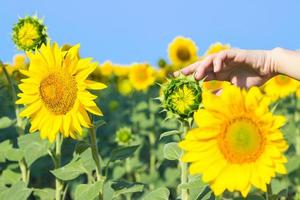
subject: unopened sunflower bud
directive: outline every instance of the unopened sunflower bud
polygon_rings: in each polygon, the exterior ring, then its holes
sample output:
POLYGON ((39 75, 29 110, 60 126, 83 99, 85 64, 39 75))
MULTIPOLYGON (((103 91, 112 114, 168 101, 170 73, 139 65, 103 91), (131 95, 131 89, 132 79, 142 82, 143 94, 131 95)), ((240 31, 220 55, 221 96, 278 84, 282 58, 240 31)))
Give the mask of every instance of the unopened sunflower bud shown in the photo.
POLYGON ((47 41, 47 33, 45 25, 44 25, 42 20, 35 16, 32 17, 28 16, 24 18, 20 18, 17 23, 13 26, 12 38, 15 44, 18 49, 26 51, 33 50, 40 47, 44 42, 44 45, 47 41))
POLYGON ((120 145, 129 145, 133 138, 132 137, 132 132, 130 128, 128 127, 124 127, 117 130, 116 135, 116 142, 120 145))
POLYGON ((181 119, 186 119, 192 117, 193 113, 198 109, 202 100, 202 91, 200 87, 200 83, 198 82, 191 76, 186 77, 182 75, 170 80, 164 85, 162 87, 163 90, 161 99, 164 110, 176 116, 181 119))

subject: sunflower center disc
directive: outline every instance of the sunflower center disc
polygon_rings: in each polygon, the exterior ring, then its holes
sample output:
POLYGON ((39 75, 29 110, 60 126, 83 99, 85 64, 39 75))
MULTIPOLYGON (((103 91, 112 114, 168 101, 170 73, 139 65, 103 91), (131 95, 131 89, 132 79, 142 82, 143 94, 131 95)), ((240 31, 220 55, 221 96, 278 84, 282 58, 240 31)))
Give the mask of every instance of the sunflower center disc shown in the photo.
POLYGON ((264 149, 266 140, 264 136, 261 133, 259 129, 251 120, 245 119, 236 119, 227 125, 224 132, 220 136, 219 140, 218 140, 221 151, 224 156, 229 162, 233 163, 237 163, 239 164, 253 162, 257 160, 260 156, 264 149))
POLYGON ((178 58, 182 61, 186 61, 190 60, 191 55, 190 54, 189 50, 185 47, 182 47, 178 49, 177 54, 178 58))
POLYGON ((75 78, 71 76, 67 76, 60 73, 52 73, 42 80, 40 86, 40 95, 42 100, 47 108, 53 113, 57 115, 67 114, 66 113, 71 110, 75 102, 77 94, 77 90, 75 78))

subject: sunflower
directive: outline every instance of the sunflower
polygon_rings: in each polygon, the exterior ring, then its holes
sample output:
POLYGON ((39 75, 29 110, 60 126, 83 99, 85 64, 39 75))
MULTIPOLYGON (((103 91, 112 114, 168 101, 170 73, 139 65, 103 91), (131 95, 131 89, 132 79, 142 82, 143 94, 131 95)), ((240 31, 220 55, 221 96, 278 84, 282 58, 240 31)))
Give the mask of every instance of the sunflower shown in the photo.
POLYGON ((229 49, 231 48, 229 44, 223 44, 219 42, 212 44, 205 53, 205 55, 209 55, 212 54, 217 53, 224 50, 229 49))
POLYGON ((227 86, 232 84, 228 83, 230 82, 225 81, 211 80, 212 81, 207 81, 203 82, 203 90, 206 90, 211 92, 215 92, 222 89, 227 86))
POLYGON ((132 132, 131 128, 127 127, 123 127, 119 129, 118 129, 116 133, 116 139, 115 137, 116 142, 120 145, 129 145, 133 138, 132 133, 132 132))
POLYGON ((19 19, 18 23, 15 24, 13 28, 13 35, 12 33, 13 40, 18 49, 25 50, 23 51, 34 50, 39 47, 44 43, 46 43, 47 37, 47 33, 45 25, 44 25, 42 20, 37 18, 36 16, 32 17, 27 16, 29 17, 21 18, 19 19))
POLYGON ((144 91, 148 89, 149 86, 153 85, 155 80, 154 71, 151 66, 150 66, 147 64, 134 64, 130 67, 129 76, 129 80, 133 87, 138 91, 144 90, 144 91))
POLYGON ((121 79, 119 80, 118 80, 117 84, 117 88, 120 94, 124 95, 122 96, 127 96, 132 93, 133 89, 133 88, 129 80, 127 79, 121 79))
POLYGON ((106 88, 104 84, 92 81, 86 79, 90 73, 94 71, 98 64, 91 62, 92 58, 79 59, 78 56, 79 45, 75 45, 67 51, 62 51, 55 42, 52 46, 49 42, 47 45, 42 44, 41 48, 33 53, 28 52, 27 55, 30 61, 30 65, 28 70, 21 70, 22 73, 27 76, 18 87, 23 92, 18 95, 20 98, 16 103, 25 105, 25 109, 20 114, 21 117, 27 117, 31 119, 31 123, 30 132, 34 132, 39 130, 42 138, 48 138, 50 142, 54 141, 58 132, 62 133, 65 137, 77 138, 77 136, 82 135, 82 126, 87 128, 91 126, 91 122, 87 111, 93 114, 101 116, 102 113, 97 106, 94 101, 97 97, 91 94, 87 89, 98 90, 106 88))
POLYGON ((226 190, 232 191, 240 191, 245 198, 253 185, 265 192, 267 186, 276 173, 285 174, 286 170, 284 164, 287 160, 283 153, 288 147, 287 142, 284 140, 283 135, 279 128, 285 124, 285 117, 273 115, 269 110, 270 99, 262 94, 257 87, 253 87, 247 92, 235 86, 229 86, 224 88, 220 96, 217 96, 209 92, 203 92, 203 108, 198 110, 194 115, 194 117, 197 127, 191 130, 187 133, 186 138, 178 144, 185 152, 181 159, 184 162, 192 162, 189 168, 190 174, 202 174, 203 181, 209 184, 215 195, 219 195, 226 190))
POLYGON ((265 83, 262 87, 263 91, 274 101, 275 101, 280 98, 283 98, 291 94, 292 93, 296 92, 297 88, 300 86, 299 81, 296 80, 284 75, 277 75, 265 83))
POLYGON ((128 66, 120 65, 114 65, 113 67, 113 71, 114 75, 116 75, 118 77, 122 77, 127 76, 129 72, 129 68, 128 66))
POLYGON ((109 61, 104 62, 100 67, 100 70, 102 75, 108 77, 112 75, 113 73, 113 67, 111 62, 109 61))
POLYGON ((177 37, 169 44, 168 49, 168 53, 169 59, 175 68, 174 70, 175 70, 179 69, 196 61, 197 61, 198 57, 197 53, 198 49, 194 41, 189 38, 182 37, 178 36, 180 37, 177 37))

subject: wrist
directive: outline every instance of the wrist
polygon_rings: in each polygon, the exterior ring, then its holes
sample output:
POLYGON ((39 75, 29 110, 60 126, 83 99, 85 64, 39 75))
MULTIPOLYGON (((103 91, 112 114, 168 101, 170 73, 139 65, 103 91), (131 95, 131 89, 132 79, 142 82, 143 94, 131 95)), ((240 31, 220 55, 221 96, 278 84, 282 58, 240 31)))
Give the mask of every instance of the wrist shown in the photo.
POLYGON ((275 75, 284 73, 283 69, 280 63, 281 58, 284 52, 284 49, 277 47, 271 50, 267 51, 267 62, 269 66, 270 73, 271 75, 275 75))

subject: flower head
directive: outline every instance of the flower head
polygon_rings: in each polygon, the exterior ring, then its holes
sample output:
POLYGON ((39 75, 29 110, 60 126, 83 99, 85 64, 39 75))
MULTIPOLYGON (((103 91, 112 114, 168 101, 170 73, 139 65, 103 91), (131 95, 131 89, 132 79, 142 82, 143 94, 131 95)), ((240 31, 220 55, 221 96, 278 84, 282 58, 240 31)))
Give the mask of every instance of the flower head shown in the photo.
POLYGON ((178 145, 185 151, 182 160, 191 163, 189 170, 191 174, 202 174, 202 178, 204 182, 208 183, 216 195, 223 193, 226 189, 230 191, 240 191, 245 198, 253 185, 265 192, 267 186, 276 173, 285 174, 286 170, 284 165, 287 161, 283 153, 288 147, 288 143, 284 140, 283 135, 279 128, 285 124, 285 117, 273 115, 269 109, 270 99, 262 94, 257 87, 251 88, 248 92, 235 86, 228 86, 223 89, 221 95, 217 96, 207 91, 203 93, 203 108, 198 110, 194 115, 194 117, 197 127, 191 130, 187 133, 186 138, 178 145))
POLYGON ((129 145, 133 138, 132 136, 132 132, 130 128, 128 127, 124 127, 117 130, 116 135, 116 142, 120 145, 129 145))
POLYGON ((155 76, 154 71, 150 65, 146 64, 133 64, 130 69, 129 74, 129 80, 133 87, 135 89, 138 91, 147 90, 149 86, 153 85, 155 80, 155 76))
POLYGON ((223 50, 229 49, 231 48, 229 44, 223 44, 219 42, 212 44, 205 53, 205 55, 209 55, 212 54, 217 53, 223 50))
POLYGON ((45 25, 44 25, 42 20, 37 18, 36 16, 32 17, 27 16, 29 17, 21 18, 19 19, 18 23, 15 24, 13 28, 13 35, 12 33, 13 40, 18 49, 25 50, 23 51, 35 50, 35 49, 40 47, 43 43, 46 43, 47 39, 47 33, 45 25))
POLYGON ((202 91, 198 82, 194 80, 194 78, 190 76, 188 78, 182 75, 170 80, 162 86, 162 95, 161 99, 163 108, 169 113, 176 116, 177 118, 184 119, 191 117, 194 112, 199 108, 202 98, 202 91))
POLYGON ((272 100, 275 101, 280 98, 283 98, 295 92, 300 85, 300 82, 287 76, 283 75, 277 75, 265 83, 262 87, 263 91, 265 92, 267 96, 271 97, 272 100))
POLYGON ((197 53, 198 49, 194 41, 189 38, 182 37, 178 36, 180 37, 177 37, 169 44, 168 49, 168 54, 172 65, 174 65, 175 69, 179 69, 196 61, 197 61, 198 57, 197 53))
POLYGON ((127 79, 121 79, 119 80, 118 80, 117 84, 117 88, 121 95, 122 94, 123 96, 127 96, 132 93, 133 89, 133 88, 129 80, 127 79))
POLYGON ((104 84, 88 80, 86 80, 90 73, 94 71, 97 66, 96 63, 91 62, 91 58, 79 59, 78 56, 79 45, 75 45, 67 51, 62 51, 55 42, 52 46, 49 42, 47 45, 42 45, 40 49, 35 51, 34 53, 28 52, 27 55, 30 61, 30 65, 28 70, 20 70, 27 78, 23 79, 19 87, 22 92, 17 95, 21 98, 15 103, 25 105, 25 109, 20 114, 21 117, 27 117, 31 119, 31 125, 30 132, 39 131, 42 138, 48 138, 52 143, 59 131, 66 137, 76 138, 78 135, 82 135, 82 126, 87 128, 91 126, 91 122, 87 112, 97 115, 103 115, 97 106, 94 101, 97 97, 89 92, 87 89, 96 90, 104 89, 106 87, 104 84))

